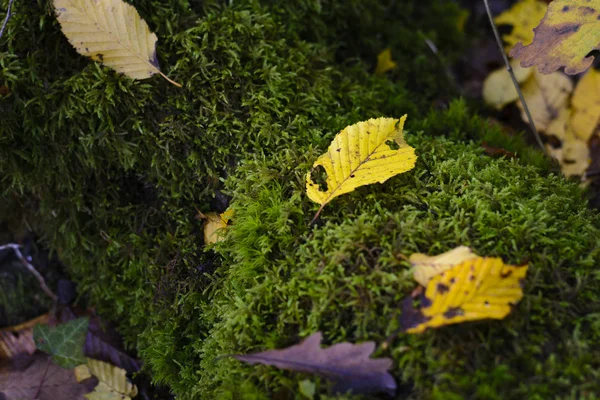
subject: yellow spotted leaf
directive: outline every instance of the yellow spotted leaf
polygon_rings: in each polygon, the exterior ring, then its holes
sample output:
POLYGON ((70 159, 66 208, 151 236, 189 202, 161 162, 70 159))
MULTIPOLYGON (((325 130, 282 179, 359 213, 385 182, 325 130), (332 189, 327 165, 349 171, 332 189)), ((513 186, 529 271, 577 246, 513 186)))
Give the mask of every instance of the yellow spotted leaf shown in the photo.
POLYGON ((548 74, 564 66, 565 72, 572 75, 585 71, 593 62, 593 56, 587 56, 591 51, 600 49, 600 0, 554 0, 548 6, 546 14, 538 26, 534 29, 535 35, 532 43, 526 46, 522 43, 517 43, 511 51, 509 55, 522 61, 521 65, 525 67, 537 66, 541 73, 548 74))
POLYGON ((572 128, 568 122, 564 126, 562 141, 562 147, 556 148, 547 145, 547 150, 552 156, 558 160, 563 174, 568 177, 577 176, 583 177, 590 164, 591 158, 589 147, 587 141, 583 140, 573 133, 572 128))
POLYGON ((582 78, 578 83, 576 87, 571 101, 572 111, 572 115, 570 119, 570 123, 574 134, 582 140, 588 141, 600 123, 600 72, 594 69, 590 69, 582 78))
POLYGON ((233 209, 228 209, 223 213, 219 215, 213 212, 204 214, 205 221, 204 226, 204 241, 206 245, 218 242, 223 240, 224 235, 224 231, 233 215, 233 209))
POLYGON ((146 79, 157 73, 161 75, 170 82, 180 87, 181 85, 171 80, 160 71, 156 53, 156 46, 157 36, 153 33, 134 7, 120 0, 54 0, 54 6, 57 18, 66 37, 80 54, 87 56, 109 67, 134 79, 146 79))
POLYGON ((531 43, 534 37, 533 27, 534 29, 543 18, 547 8, 547 4, 541 1, 535 0, 524 0, 518 2, 509 9, 497 16, 494 20, 498 25, 512 25, 513 29, 509 34, 503 35, 503 39, 506 44, 505 48, 507 52, 515 45, 520 42, 527 44, 531 43))
POLYGON ((413 148, 406 143, 403 137, 403 128, 406 114, 401 119, 387 118, 376 118, 350 125, 336 135, 325 154, 321 155, 313 165, 313 170, 320 166, 324 169, 327 176, 325 181, 326 189, 311 179, 311 171, 307 172, 306 181, 307 196, 313 201, 322 205, 315 217, 316 218, 325 205, 337 196, 350 192, 361 186, 378 182, 382 183, 394 176, 412 169, 415 165, 417 157, 413 148))
MULTIPOLYGON (((573 89, 573 85, 570 78, 563 73, 558 71, 547 75, 543 75, 536 70, 533 75, 533 78, 528 80, 522 87, 522 92, 531 113, 534 123, 539 131, 546 131, 551 122, 559 116, 561 111, 567 107, 571 93, 573 89)), ((518 100, 517 105, 521 111, 521 118, 528 123, 528 119, 521 102, 518 100)))
POLYGON ((420 308, 416 309, 412 307, 413 298, 409 297, 405 300, 401 320, 406 333, 420 333, 429 328, 436 328, 447 325, 482 319, 501 319, 510 313, 511 309, 523 296, 522 287, 527 270, 527 266, 516 266, 504 264, 501 258, 476 257, 465 261, 431 278, 427 284, 425 292, 420 295, 420 308))
POLYGON ((126 371, 111 364, 101 361, 87 358, 88 362, 85 366, 88 368, 88 372, 82 371, 76 372, 80 378, 89 377, 89 375, 95 376, 99 382, 93 392, 85 395, 86 398, 90 400, 129 400, 137 395, 137 387, 130 382, 126 376, 126 371))
MULTIPOLYGON (((493 72, 484 80, 482 95, 484 100, 487 104, 499 109, 503 108, 504 106, 517 100, 519 96, 515 88, 512 80, 506 68, 501 68, 493 72)), ((526 81, 533 75, 533 69, 520 67, 517 61, 512 61, 511 66, 517 80, 520 84, 526 81)))
POLYGON ((468 246, 460 246, 456 248, 436 256, 427 256, 426 254, 418 253, 414 253, 409 257, 409 261, 413 266, 413 276, 416 281, 423 286, 427 286, 427 284, 432 277, 441 273, 465 261, 478 257, 468 246))
POLYGON ((393 69, 398 65, 392 60, 391 49, 387 48, 380 53, 377 57, 377 63, 375 71, 375 74, 380 75, 384 74, 384 73, 393 69))

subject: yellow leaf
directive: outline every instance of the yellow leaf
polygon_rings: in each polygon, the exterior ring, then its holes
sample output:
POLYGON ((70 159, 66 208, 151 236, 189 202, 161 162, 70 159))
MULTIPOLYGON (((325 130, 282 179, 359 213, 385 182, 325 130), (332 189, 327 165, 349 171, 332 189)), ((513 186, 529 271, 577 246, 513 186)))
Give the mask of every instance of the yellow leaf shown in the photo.
POLYGON ((518 2, 509 9, 497 16, 494 20, 498 25, 512 25, 513 29, 509 34, 503 35, 503 39, 506 44, 505 48, 507 52, 516 44, 520 42, 527 44, 531 43, 534 37, 533 28, 537 26, 544 16, 547 6, 545 3, 537 0, 525 0, 518 2))
POLYGON ((530 67, 536 65, 541 73, 548 74, 564 66, 565 72, 571 75, 580 73, 586 70, 593 62, 593 56, 587 56, 591 51, 600 49, 600 0, 554 0, 548 6, 546 14, 540 23, 535 29, 535 35, 532 43, 525 47, 523 43, 517 43, 510 53, 512 57, 520 59, 522 67, 530 67))
MULTIPOLYGON (((533 75, 533 78, 527 81, 522 87, 522 92, 528 106, 537 129, 541 131, 546 131, 550 123, 559 116, 561 110, 567 107, 569 98, 573 89, 573 85, 569 77, 561 72, 557 72, 547 75, 543 75, 536 70, 533 75)), ((521 116, 524 122, 529 122, 521 102, 518 100, 517 105, 521 110, 521 116)))
POLYGON ((456 248, 436 256, 427 256, 426 254, 418 253, 414 253, 409 258, 409 262, 414 266, 413 276, 416 281, 423 286, 427 286, 427 284, 432 277, 441 273, 467 260, 472 259, 477 257, 468 246, 460 246, 456 248))
POLYGON ((380 53, 377 57, 377 63, 375 71, 375 74, 381 75, 390 70, 394 69, 398 65, 392 59, 391 53, 391 49, 387 48, 380 53))
POLYGON ((92 375, 87 365, 88 364, 81 364, 73 369, 74 374, 77 381, 77 382, 81 382, 92 377, 92 375))
POLYGON ((89 368, 89 372, 99 380, 99 384, 95 387, 95 391, 84 396, 90 400, 129 399, 137 395, 137 387, 127 379, 125 370, 108 363, 88 358, 87 368, 89 368))
POLYGON ((206 245, 218 242, 223 240, 223 229, 227 228, 228 223, 233 216, 233 210, 229 209, 223 213, 219 215, 213 212, 205 214, 204 216, 206 220, 204 224, 204 241, 206 245))
POLYGON ((392 118, 379 118, 361 122, 348 126, 336 135, 325 154, 321 155, 313 165, 313 170, 319 166, 323 167, 327 176, 326 181, 327 189, 323 190, 311 178, 311 171, 307 172, 306 181, 307 196, 313 201, 321 205, 320 212, 325 204, 338 196, 352 191, 361 186, 378 182, 382 183, 396 175, 414 168, 417 158, 413 148, 404 142, 403 133, 403 127, 406 115, 399 120, 392 118))
POLYGON ((592 68, 584 75, 578 83, 574 91, 571 104, 573 112, 570 121, 571 126, 574 134, 581 139, 588 141, 600 123, 600 72, 592 68))
POLYGON ((181 85, 169 79, 160 71, 156 53, 156 35, 150 31, 147 24, 139 15, 134 7, 120 0, 54 0, 55 11, 63 32, 71 43, 79 53, 100 62, 109 67, 134 79, 146 79, 157 73, 161 75, 170 82, 180 87, 181 85))
POLYGON ((403 325, 407 333, 420 333, 428 329, 468 321, 491 318, 496 319, 501 319, 511 312, 511 306, 515 305, 523 296, 522 286, 527 270, 527 266, 516 266, 504 264, 500 258, 494 258, 476 257, 465 261, 444 272, 433 277, 428 282, 425 293, 421 295, 421 308, 417 310, 410 309, 411 297, 406 303, 403 312, 403 325))
MULTIPOLYGON (((482 95, 485 102, 497 109, 501 109, 506 105, 515 101, 518 99, 518 95, 508 71, 504 67, 491 73, 484 81, 482 95)), ((519 83, 523 83, 531 77, 534 69, 528 68, 522 68, 516 61, 511 63, 516 78, 519 83)))

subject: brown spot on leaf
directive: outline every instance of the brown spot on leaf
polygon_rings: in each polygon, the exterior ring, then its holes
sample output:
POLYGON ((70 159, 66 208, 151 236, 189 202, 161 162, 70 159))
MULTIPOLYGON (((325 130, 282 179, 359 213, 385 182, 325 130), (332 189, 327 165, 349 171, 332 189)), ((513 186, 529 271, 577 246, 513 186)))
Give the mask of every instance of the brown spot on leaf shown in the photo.
POLYGON ((464 315, 464 311, 462 308, 458 307, 451 307, 445 312, 444 312, 443 316, 448 319, 450 319, 459 316, 464 315))
POLYGON ((437 292, 441 294, 447 293, 449 291, 449 287, 446 285, 442 283, 439 283, 437 286, 437 292))
POLYGON ((512 275, 513 271, 514 270, 511 269, 501 272, 500 277, 502 279, 504 279, 512 275))

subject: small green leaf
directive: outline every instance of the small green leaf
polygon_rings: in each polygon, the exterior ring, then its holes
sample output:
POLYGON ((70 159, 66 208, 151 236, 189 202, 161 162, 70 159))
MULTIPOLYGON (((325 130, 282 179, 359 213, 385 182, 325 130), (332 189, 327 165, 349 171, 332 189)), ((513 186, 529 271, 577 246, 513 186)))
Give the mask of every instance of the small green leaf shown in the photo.
POLYGON ((315 383, 308 379, 306 379, 300 382, 299 383, 299 392, 306 398, 310 400, 314 400, 314 398, 316 391, 316 387, 315 383))
POLYGON ((54 362, 61 367, 66 369, 70 369, 87 362, 83 354, 83 348, 88 328, 89 321, 88 318, 81 318, 59 325, 53 329, 46 325, 36 325, 34 328, 34 339, 38 349, 49 354, 54 362))

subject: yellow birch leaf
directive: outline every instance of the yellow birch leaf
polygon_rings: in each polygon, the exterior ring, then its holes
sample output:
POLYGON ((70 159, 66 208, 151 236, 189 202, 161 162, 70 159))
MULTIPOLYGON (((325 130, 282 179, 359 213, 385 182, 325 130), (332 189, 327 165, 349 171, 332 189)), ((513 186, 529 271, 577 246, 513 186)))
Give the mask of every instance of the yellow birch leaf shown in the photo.
POLYGON ((565 67, 565 73, 572 75, 585 71, 593 62, 593 56, 587 56, 591 51, 600 49, 600 0, 554 0, 548 6, 546 14, 538 26, 534 29, 535 35, 532 43, 526 46, 522 43, 517 43, 510 52, 511 56, 521 60, 521 65, 525 67, 537 66, 540 72, 544 74, 552 73, 561 67, 565 67))
POLYGON ((126 371, 111 364, 101 361, 88 358, 87 366, 91 375, 95 376, 99 381, 93 392, 84 396, 90 400, 129 399, 137 395, 137 387, 130 382, 126 376, 126 371))
POLYGON ((376 118, 350 125, 337 134, 328 148, 328 152, 320 156, 313 165, 313 170, 319 166, 323 167, 327 176, 326 181, 327 189, 323 191, 320 186, 311 179, 311 170, 306 174, 306 188, 308 197, 315 202, 321 204, 318 214, 327 203, 337 196, 350 192, 361 186, 378 182, 382 183, 394 176, 412 169, 415 165, 417 157, 413 148, 404 141, 403 134, 403 126, 407 116, 405 114, 401 119, 387 118, 376 118))
POLYGON ((421 296, 421 306, 418 310, 412 309, 412 297, 405 299, 402 321, 406 333, 420 333, 429 328, 436 328, 447 325, 469 321, 484 319, 501 319, 510 313, 511 309, 523 296, 522 287, 527 270, 527 266, 516 266, 504 264, 501 258, 476 257, 465 261, 435 276, 430 279, 424 292, 421 296))
POLYGON ((576 86, 571 102, 573 112, 570 121, 571 127, 575 135, 583 140, 589 140, 597 127, 600 123, 600 72, 594 69, 590 69, 581 79, 576 86))
MULTIPOLYGON (((536 70, 533 75, 533 78, 527 81, 522 87, 522 92, 528 106, 537 129, 541 131, 546 131, 551 121, 559 117, 560 111, 567 107, 569 98, 573 89, 573 85, 570 78, 561 72, 557 72, 547 75, 543 75, 536 70)), ((520 100, 516 103, 521 111, 521 118, 527 123, 528 119, 520 100)))
POLYGON ((546 3, 536 0, 525 0, 518 2, 509 9, 497 16, 494 20, 498 25, 512 25, 513 29, 509 34, 503 35, 503 39, 506 44, 505 49, 507 52, 516 44, 520 42, 527 44, 531 43, 534 37, 533 27, 534 29, 543 18, 547 8, 546 3))
POLYGON ((375 71, 375 74, 381 75, 388 71, 393 69, 398 65, 392 60, 391 49, 387 48, 378 54, 377 59, 377 63, 375 71))
POLYGON ((233 216, 233 210, 229 209, 223 213, 219 215, 213 212, 204 214, 205 219, 204 228, 204 239, 205 245, 212 244, 223 240, 224 235, 222 230, 226 228, 230 220, 233 216))
MULTIPOLYGON (((504 67, 490 73, 483 83, 482 97, 487 104, 499 109, 503 108, 504 106, 517 100, 519 97, 508 71, 504 67)), ((516 60, 510 63, 516 78, 519 83, 525 82, 533 75, 533 68, 522 68, 516 60)))
POLYGON ((423 286, 427 286, 427 284, 432 277, 441 273, 467 260, 478 257, 468 246, 461 246, 436 256, 427 256, 426 254, 418 253, 414 253, 409 258, 409 262, 414 266, 413 276, 416 281, 423 286))
POLYGON ((171 80, 160 71, 156 53, 156 46, 157 36, 149 30, 148 26, 134 7, 120 0, 54 0, 54 6, 57 18, 66 37, 79 53, 86 56, 134 79, 146 79, 157 73, 176 86, 181 87, 181 85, 171 80))
POLYGON ((567 126, 565 133, 565 138, 562 145, 561 159, 559 159, 561 170, 566 177, 577 176, 581 176, 583 177, 590 163, 590 153, 588 143, 574 134, 569 123, 567 126))

